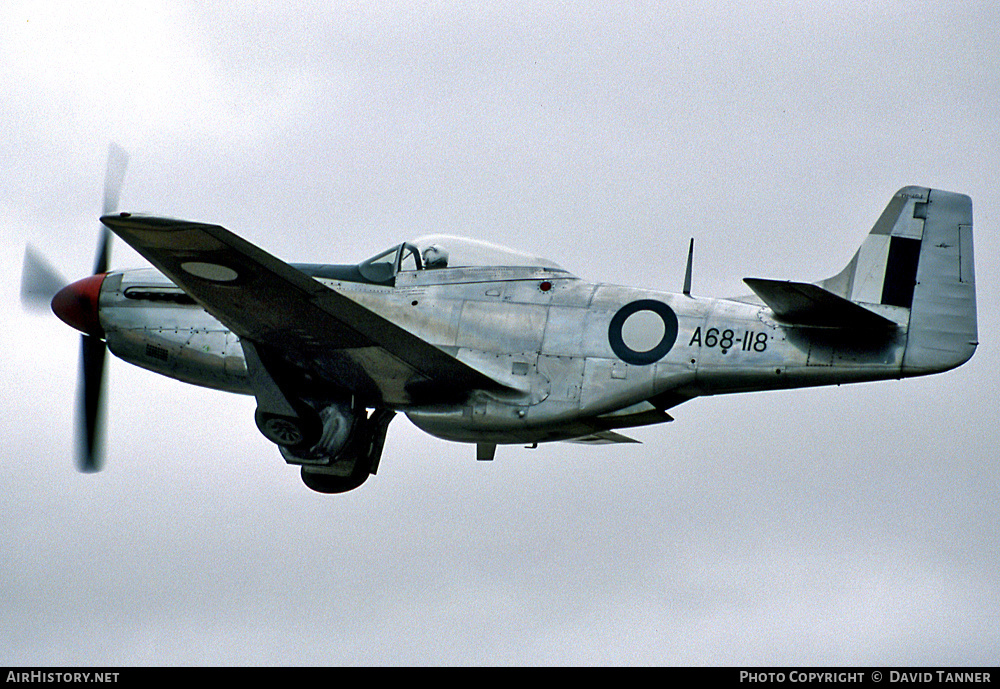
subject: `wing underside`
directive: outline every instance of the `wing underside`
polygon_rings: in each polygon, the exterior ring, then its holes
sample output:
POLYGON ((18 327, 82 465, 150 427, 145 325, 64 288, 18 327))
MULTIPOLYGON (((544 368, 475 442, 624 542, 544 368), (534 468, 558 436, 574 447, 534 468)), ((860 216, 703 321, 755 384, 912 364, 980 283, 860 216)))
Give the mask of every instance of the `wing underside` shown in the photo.
POLYGON ((637 444, 639 441, 614 431, 606 430, 602 431, 598 431, 592 434, 572 439, 567 441, 573 443, 591 445, 597 445, 627 443, 637 444))
POLYGON ((476 389, 497 389, 503 386, 440 349, 305 274, 219 226, 171 219, 123 214, 101 218, 104 223, 235 334, 265 350, 278 353, 283 360, 375 405, 402 406, 460 400, 476 389))

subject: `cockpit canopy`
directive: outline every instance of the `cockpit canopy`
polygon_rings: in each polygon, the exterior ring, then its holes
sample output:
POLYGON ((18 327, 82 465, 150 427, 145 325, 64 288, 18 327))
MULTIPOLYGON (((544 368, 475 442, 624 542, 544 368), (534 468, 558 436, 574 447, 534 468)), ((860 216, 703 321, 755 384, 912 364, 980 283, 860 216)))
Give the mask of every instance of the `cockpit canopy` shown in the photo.
POLYGON ((358 265, 358 269, 365 280, 375 283, 388 283, 400 272, 437 270, 447 268, 533 268, 561 272, 566 271, 553 262, 543 258, 487 242, 446 235, 428 235, 409 242, 405 242, 382 252, 358 265))

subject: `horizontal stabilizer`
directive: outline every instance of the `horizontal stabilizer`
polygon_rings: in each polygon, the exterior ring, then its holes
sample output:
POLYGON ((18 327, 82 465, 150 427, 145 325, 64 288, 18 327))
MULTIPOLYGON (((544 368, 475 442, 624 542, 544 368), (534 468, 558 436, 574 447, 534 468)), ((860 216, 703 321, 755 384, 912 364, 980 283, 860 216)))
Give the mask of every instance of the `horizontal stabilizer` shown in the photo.
POLYGON ((808 326, 842 328, 880 329, 884 330, 896 328, 896 323, 856 303, 839 296, 815 284, 757 278, 744 278, 744 282, 770 307, 777 317, 786 322, 808 326))

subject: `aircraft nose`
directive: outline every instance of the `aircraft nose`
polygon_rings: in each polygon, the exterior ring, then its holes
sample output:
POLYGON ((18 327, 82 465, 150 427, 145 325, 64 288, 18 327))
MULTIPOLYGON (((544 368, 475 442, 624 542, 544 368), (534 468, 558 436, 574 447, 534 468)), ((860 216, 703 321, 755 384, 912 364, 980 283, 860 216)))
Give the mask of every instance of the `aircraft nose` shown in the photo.
POLYGON ((51 307, 54 313, 64 322, 85 334, 103 338, 105 334, 99 323, 98 309, 100 290, 106 274, 101 273, 77 281, 61 289, 53 298, 51 302, 51 307))

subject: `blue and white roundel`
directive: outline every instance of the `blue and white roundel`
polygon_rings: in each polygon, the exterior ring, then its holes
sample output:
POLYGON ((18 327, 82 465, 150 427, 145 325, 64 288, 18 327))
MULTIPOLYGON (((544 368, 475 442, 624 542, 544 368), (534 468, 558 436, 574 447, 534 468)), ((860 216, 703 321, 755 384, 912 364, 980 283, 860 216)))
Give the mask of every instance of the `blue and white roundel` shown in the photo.
POLYGON ((608 335, 610 345, 615 354, 624 362, 635 365, 646 365, 654 363, 666 355, 675 342, 678 332, 678 321, 676 315, 670 307, 664 303, 655 300, 643 299, 626 304, 615 314, 610 323, 608 335))

